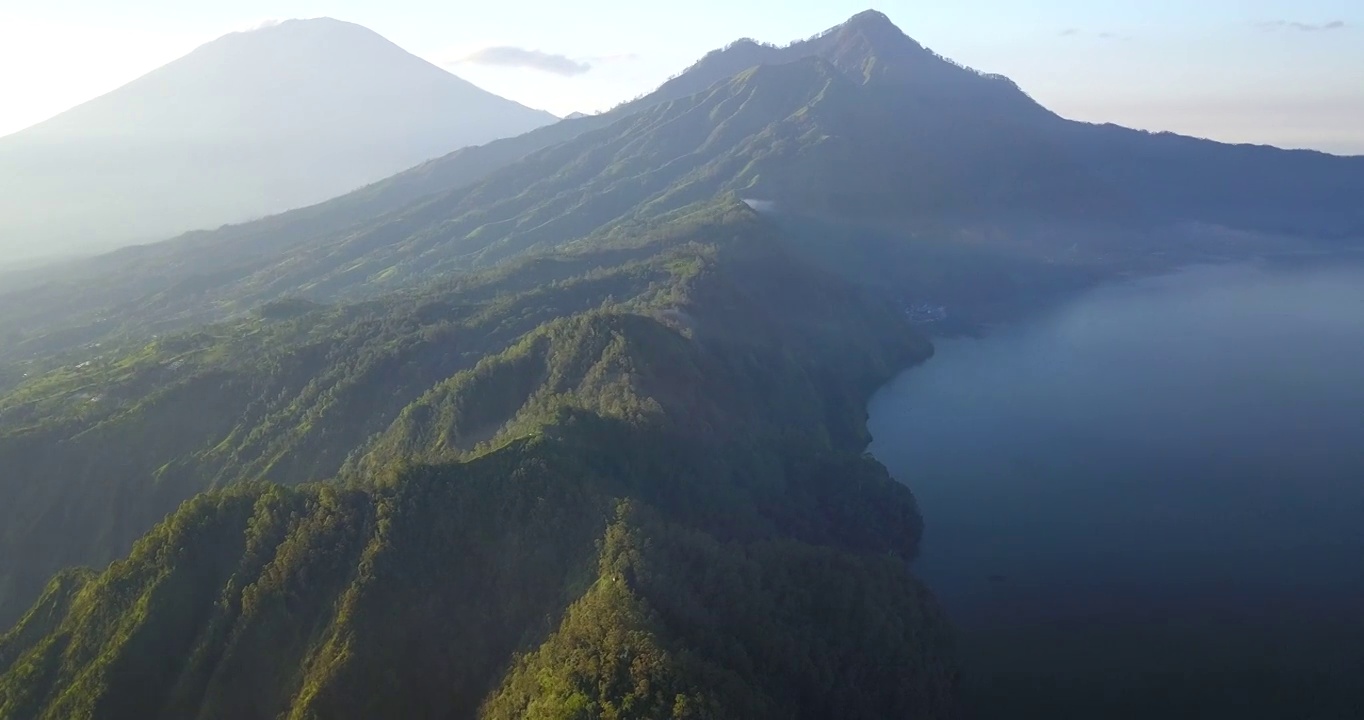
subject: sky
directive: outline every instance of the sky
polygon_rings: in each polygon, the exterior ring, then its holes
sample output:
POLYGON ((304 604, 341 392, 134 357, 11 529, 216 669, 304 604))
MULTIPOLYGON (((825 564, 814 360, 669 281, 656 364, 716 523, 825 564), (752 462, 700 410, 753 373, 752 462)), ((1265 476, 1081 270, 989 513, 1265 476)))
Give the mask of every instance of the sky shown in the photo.
POLYGON ((1315 148, 1343 154, 1364 154, 1364 3, 1359 0, 941 0, 825 0, 794 4, 786 0, 693 0, 675 5, 637 0, 507 0, 475 3, 444 0, 119 0, 0 0, 0 135, 12 133, 115 88, 219 36, 279 19, 329 16, 367 26, 411 52, 495 93, 558 114, 599 111, 647 92, 709 51, 742 37, 781 44, 813 34, 869 7, 885 12, 907 34, 941 54, 980 70, 1008 75, 1036 99, 1064 116, 1223 140, 1315 148))

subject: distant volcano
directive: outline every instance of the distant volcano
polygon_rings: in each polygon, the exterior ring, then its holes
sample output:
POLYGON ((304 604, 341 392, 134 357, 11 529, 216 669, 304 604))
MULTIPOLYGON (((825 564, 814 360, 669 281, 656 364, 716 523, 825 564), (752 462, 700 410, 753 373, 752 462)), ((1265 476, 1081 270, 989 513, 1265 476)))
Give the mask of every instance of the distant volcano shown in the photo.
POLYGON ((364 27, 326 18, 287 21, 251 31, 228 34, 112 92, 0 141, 0 251, 11 257, 105 249, 122 243, 163 239, 183 231, 247 220, 323 200, 458 148, 516 134, 553 122, 554 117, 493 95, 405 51, 364 27))

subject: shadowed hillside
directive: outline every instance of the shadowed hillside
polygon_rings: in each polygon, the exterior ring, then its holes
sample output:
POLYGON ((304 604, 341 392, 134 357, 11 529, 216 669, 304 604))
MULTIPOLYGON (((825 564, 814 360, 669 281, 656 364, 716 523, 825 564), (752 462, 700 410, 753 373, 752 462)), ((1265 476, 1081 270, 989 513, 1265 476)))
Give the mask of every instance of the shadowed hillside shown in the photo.
MULTIPOLYGON (((297 399, 313 407, 265 437, 297 440, 272 473, 285 481, 311 477, 297 461, 328 446, 357 448, 340 481, 289 488, 248 482, 191 499, 102 574, 61 574, 0 645, 0 717, 451 717, 560 717, 584 712, 638 718, 951 717, 955 670, 944 623, 928 593, 907 573, 922 529, 912 495, 863 455, 865 396, 891 372, 928 354, 895 308, 784 255, 770 229, 742 205, 707 209, 663 226, 610 268, 555 280, 608 257, 556 258, 406 302, 296 314, 262 347, 253 336, 272 333, 264 319, 182 338, 208 351, 158 366, 165 388, 189 384, 200 396, 128 398, 102 420, 74 414, 52 431, 76 434, 32 447, 58 447, 78 463, 101 442, 79 426, 148 432, 149 417, 201 412, 212 402, 214 418, 249 415, 275 391, 254 398, 230 389, 235 377, 285 384, 291 368, 307 362, 313 377, 350 376, 320 396, 306 389, 297 399), (369 440, 346 427, 378 419, 383 395, 341 412, 350 384, 399 389, 391 374, 370 375, 359 359, 396 354, 437 362, 428 392, 390 405, 388 430, 369 440), (459 355, 420 346, 443 337, 475 340, 485 334, 457 319, 482 317, 496 327, 517 321, 548 309, 516 342, 460 369, 459 355), (291 334, 305 330, 360 343, 339 355, 291 334), (512 288, 534 273, 540 289, 489 297, 491 287, 512 288)), ((70 496, 115 491, 154 507, 159 492, 193 494, 210 474, 183 472, 184 463, 212 462, 226 447, 234 473, 251 466, 257 429, 225 437, 186 427, 180 448, 143 446, 181 476, 123 474, 114 465, 81 481, 73 466, 43 483, 83 482, 70 496)), ((83 535, 81 523, 28 529, 16 539, 83 535)), ((115 533, 73 554, 120 543, 115 533)), ((88 509, 96 518, 110 506, 96 501, 88 509)), ((33 564, 40 548, 20 551, 33 564)), ((72 505, 50 515, 71 519, 72 505)))

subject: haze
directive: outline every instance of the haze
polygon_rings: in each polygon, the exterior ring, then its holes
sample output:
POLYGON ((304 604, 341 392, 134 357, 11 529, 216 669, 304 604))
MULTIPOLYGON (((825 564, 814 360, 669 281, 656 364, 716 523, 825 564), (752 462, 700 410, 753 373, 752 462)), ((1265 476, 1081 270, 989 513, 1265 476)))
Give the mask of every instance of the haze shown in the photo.
POLYGON ((406 52, 364 27, 330 19, 288 21, 221 37, 127 85, 16 134, 0 138, 0 253, 12 260, 108 250, 124 244, 161 240, 188 231, 250 220, 326 200, 448 152, 541 127, 558 118, 492 95, 406 52))
MULTIPOLYGON (((738 4, 701 0, 678 12, 674 7, 601 0, 566 5, 542 1, 467 5, 418 0, 387 2, 295 0, 182 5, 159 0, 112 4, 92 0, 10 3, 0 14, 0 134, 14 132, 125 83, 222 34, 279 18, 329 16, 365 25, 414 53, 504 97, 560 115, 601 110, 648 91, 708 50, 745 35, 781 44, 867 7, 855 0, 796 6, 770 0, 738 4), (565 65, 529 55, 518 65, 465 62, 486 48, 517 48, 582 65, 586 71, 564 73, 565 65)), ((1341 153, 1364 153, 1364 39, 1364 6, 1350 0, 1231 0, 1134 2, 1054 0, 1023 4, 1002 0, 929 3, 900 0, 870 3, 898 20, 909 34, 940 53, 976 68, 1007 74, 1046 105, 1066 116, 1231 141, 1315 148, 1341 153)))

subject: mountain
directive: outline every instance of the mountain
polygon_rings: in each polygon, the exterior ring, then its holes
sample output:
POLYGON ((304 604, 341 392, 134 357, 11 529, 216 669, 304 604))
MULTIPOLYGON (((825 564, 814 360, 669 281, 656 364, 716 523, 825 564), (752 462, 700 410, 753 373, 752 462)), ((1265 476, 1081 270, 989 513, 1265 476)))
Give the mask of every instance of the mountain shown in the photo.
POLYGON ((261 30, 228 34, 122 87, 24 131, 0 139, 0 254, 10 257, 83 253, 165 238, 185 231, 248 220, 327 199, 461 147, 520 133, 555 121, 554 117, 492 95, 412 55, 364 27, 330 19, 291 20, 261 30))
POLYGON ((869 12, 808 40, 780 48, 742 41, 708 55, 654 93, 599 115, 564 121, 512 138, 460 150, 343 197, 283 215, 33 274, 0 296, 0 336, 9 336, 10 358, 108 338, 108 333, 218 319, 300 290, 315 300, 355 299, 496 262, 529 248, 548 249, 583 238, 591 230, 728 192, 823 218, 893 226, 900 235, 951 238, 961 233, 1014 238, 1001 249, 1021 256, 1032 228, 1074 230, 1027 249, 1035 258, 1100 258, 1110 266, 1147 263, 1155 256, 1218 254, 1244 237, 1300 236, 1343 241, 1364 235, 1364 211, 1352 199, 1364 191, 1364 159, 1243 146, 1067 121, 1041 107, 1008 79, 955 65, 909 39, 879 13, 869 12), (1133 238, 1117 246, 1105 238, 1133 238))
POLYGON ((951 718, 956 674, 950 632, 930 594, 908 571, 923 527, 912 494, 866 455, 865 403, 876 386, 932 352, 902 311, 911 292, 992 308, 1024 304, 1036 293, 1194 255, 1347 242, 1359 235, 1360 159, 1245 147, 1070 122, 1041 107, 1007 79, 957 66, 912 41, 876 12, 784 49, 743 41, 712 53, 652 94, 609 111, 452 153, 318 206, 71 264, 18 282, 0 301, 0 620, 17 621, 0 640, 0 718, 128 717, 951 718))

